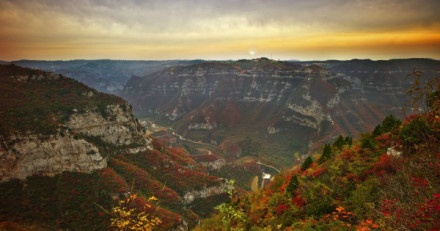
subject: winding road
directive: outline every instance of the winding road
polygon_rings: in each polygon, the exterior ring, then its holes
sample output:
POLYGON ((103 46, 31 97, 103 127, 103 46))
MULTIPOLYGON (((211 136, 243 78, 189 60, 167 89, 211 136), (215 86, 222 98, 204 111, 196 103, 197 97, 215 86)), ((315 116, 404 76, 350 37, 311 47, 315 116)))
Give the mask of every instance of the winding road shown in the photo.
POLYGON ((259 161, 256 162, 261 165, 262 165, 275 170, 276 170, 280 175, 281 171, 273 166, 269 165, 266 164, 259 161))
POLYGON ((185 138, 181 135, 178 134, 173 131, 172 130, 172 134, 180 139, 184 141, 187 141, 195 144, 206 145, 210 146, 215 148, 217 146, 212 144, 202 142, 200 141, 196 141, 185 138))
MULTIPOLYGON (((215 148, 217 146, 215 145, 198 141, 191 140, 186 138, 181 135, 178 134, 173 131, 172 130, 172 134, 180 139, 184 141, 190 142, 195 144, 206 145, 210 146, 215 148)), ((257 164, 259 164, 275 170, 276 171, 277 171, 280 175, 281 171, 273 166, 263 163, 259 161, 257 161, 257 164)), ((207 150, 209 151, 209 154, 211 154, 211 151, 207 150)))

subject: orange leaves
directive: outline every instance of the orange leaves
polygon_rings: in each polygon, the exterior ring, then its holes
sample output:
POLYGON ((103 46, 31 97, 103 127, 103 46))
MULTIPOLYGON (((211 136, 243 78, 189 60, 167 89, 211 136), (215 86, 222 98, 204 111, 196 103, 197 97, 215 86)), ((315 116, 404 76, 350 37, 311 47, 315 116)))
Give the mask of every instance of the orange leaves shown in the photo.
POLYGON ((377 224, 372 221, 374 220, 372 220, 367 219, 363 221, 358 225, 356 226, 356 230, 359 231, 369 231, 373 229, 377 229, 381 227, 377 224))
POLYGON ((339 212, 337 213, 345 212, 345 209, 344 208, 340 206, 341 207, 339 207, 335 209, 339 212))
POLYGON ((373 220, 367 219, 361 222, 360 224, 356 225, 356 221, 354 214, 351 212, 347 212, 344 207, 340 206, 338 208, 337 206, 336 211, 335 211, 330 214, 325 215, 323 218, 329 222, 335 222, 335 224, 340 225, 340 226, 349 228, 355 225, 355 230, 362 231, 369 231, 373 229, 376 229, 380 227, 379 225, 373 222, 373 220))

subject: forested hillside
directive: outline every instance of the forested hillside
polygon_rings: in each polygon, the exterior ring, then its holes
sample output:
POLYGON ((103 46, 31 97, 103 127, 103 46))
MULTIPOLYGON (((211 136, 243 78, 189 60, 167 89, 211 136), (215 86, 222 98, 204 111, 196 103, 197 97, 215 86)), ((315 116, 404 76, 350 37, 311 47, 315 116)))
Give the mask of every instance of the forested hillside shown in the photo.
POLYGON ((358 139, 353 140, 349 137, 339 137, 334 143, 324 145, 321 155, 308 157, 302 164, 274 178, 271 184, 255 193, 233 192, 230 203, 218 208, 219 212, 213 217, 204 221, 197 230, 438 230, 440 226, 440 90, 439 79, 423 84, 417 78, 415 83, 409 90, 414 105, 423 107, 425 112, 408 116, 403 122, 389 115, 372 132, 361 134, 358 139))

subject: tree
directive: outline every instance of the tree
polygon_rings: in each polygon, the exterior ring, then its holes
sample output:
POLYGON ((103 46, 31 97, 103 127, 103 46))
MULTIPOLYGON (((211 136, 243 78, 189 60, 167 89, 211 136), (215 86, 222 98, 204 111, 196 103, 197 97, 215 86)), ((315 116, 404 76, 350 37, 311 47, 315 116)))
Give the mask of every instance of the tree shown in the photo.
POLYGON ((382 127, 384 132, 391 132, 396 129, 401 125, 402 121, 396 118, 392 115, 388 115, 383 121, 382 123, 382 127))
POLYGON ((345 138, 345 144, 349 146, 351 146, 353 143, 352 137, 348 136, 345 138))
POLYGON ((423 108, 425 112, 436 112, 434 111, 439 108, 433 107, 432 102, 430 104, 430 100, 437 95, 438 98, 438 94, 436 92, 440 90, 440 77, 435 78, 425 81, 422 85, 422 72, 414 69, 412 74, 415 78, 414 82, 407 92, 411 96, 411 100, 410 104, 415 107, 419 108, 423 108))
POLYGON ((291 178, 289 183, 286 189, 286 191, 289 195, 293 196, 294 195, 296 190, 298 186, 298 180, 296 175, 293 175, 291 178))
POLYGON ((372 133, 374 137, 376 137, 382 134, 383 133, 383 129, 380 123, 379 125, 377 125, 373 131, 373 133, 372 133))
POLYGON ((392 132, 398 128, 402 123, 402 121, 396 118, 392 115, 389 115, 385 117, 381 124, 377 125, 373 131, 373 137, 376 137, 386 132, 392 132))
POLYGON ((312 157, 308 156, 310 157, 307 157, 301 166, 301 170, 304 171, 310 167, 310 166, 313 162, 313 161, 312 157))
POLYGON ((344 143, 344 139, 342 135, 339 135, 339 136, 335 142, 332 144, 339 149, 341 149, 343 146, 345 142, 344 143))
POLYGON ((361 143, 361 147, 363 150, 367 149, 374 150, 375 146, 376 146, 374 141, 372 137, 368 136, 366 136, 362 138, 361 143))
POLYGON ((412 121, 401 129, 399 136, 403 142, 404 144, 409 145, 422 143, 423 141, 428 139, 429 136, 433 134, 433 132, 429 126, 428 125, 426 119, 419 117, 418 117, 412 121))
POLYGON ((319 160, 319 164, 322 164, 323 163, 330 158, 331 152, 331 148, 330 144, 325 144, 323 152, 320 159, 319 160))
MULTIPOLYGON (((223 203, 214 208, 218 210, 222 218, 222 222, 226 230, 245 230, 240 225, 246 222, 246 218, 245 214, 242 210, 231 204, 232 202, 230 203, 223 203), (235 226, 234 228, 233 223, 238 223, 236 228, 235 226)), ((234 197, 233 194, 234 190, 234 186, 233 186, 235 182, 234 180, 226 180, 226 185, 225 192, 229 194, 229 199, 232 201, 234 197)))

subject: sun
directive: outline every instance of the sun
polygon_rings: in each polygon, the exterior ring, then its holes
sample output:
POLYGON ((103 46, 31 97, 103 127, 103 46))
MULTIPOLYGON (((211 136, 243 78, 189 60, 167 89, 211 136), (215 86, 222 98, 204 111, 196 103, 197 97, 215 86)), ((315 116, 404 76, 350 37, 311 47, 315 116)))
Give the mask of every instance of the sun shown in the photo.
POLYGON ((256 54, 256 51, 254 50, 249 50, 249 55, 253 55, 252 56, 256 54))

